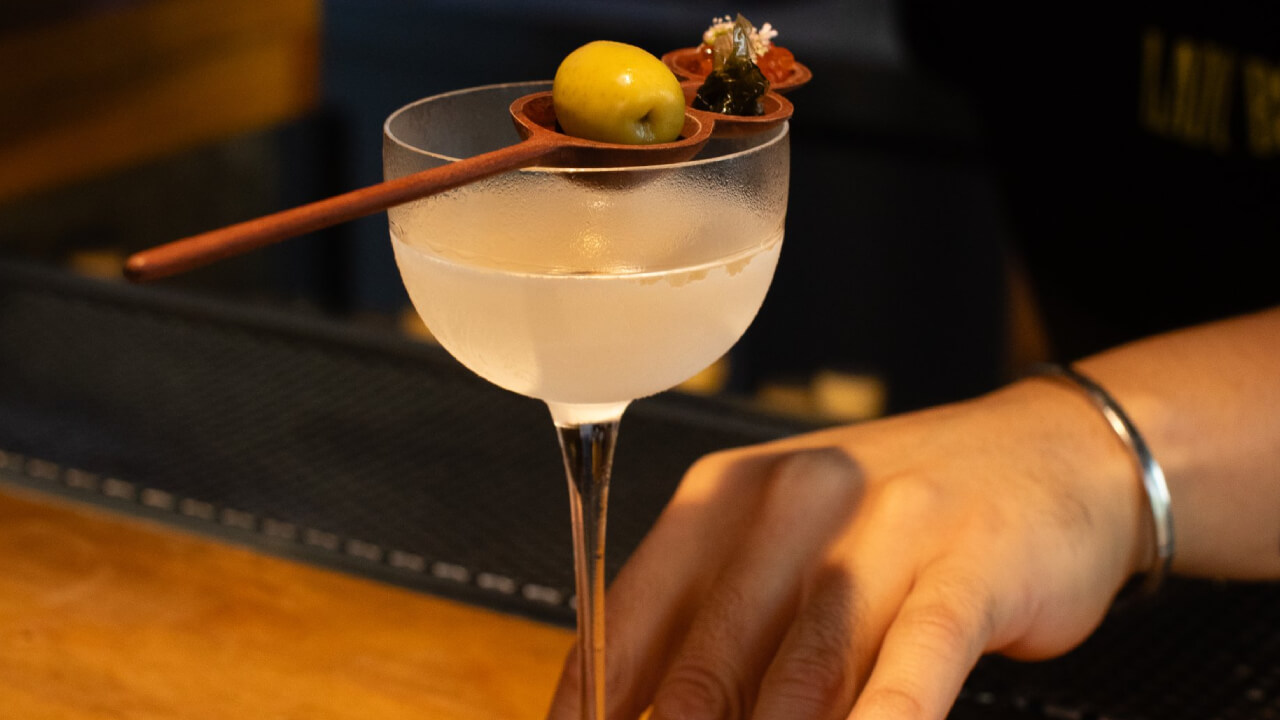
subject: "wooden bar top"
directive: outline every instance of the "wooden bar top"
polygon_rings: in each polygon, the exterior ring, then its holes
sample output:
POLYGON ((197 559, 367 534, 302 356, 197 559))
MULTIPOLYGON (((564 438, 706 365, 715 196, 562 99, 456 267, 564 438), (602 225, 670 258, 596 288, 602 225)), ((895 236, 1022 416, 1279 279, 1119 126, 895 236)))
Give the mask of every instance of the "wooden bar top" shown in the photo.
POLYGON ((104 718, 199 720, 257 718, 272 720, 542 718, 573 634, 569 631, 282 559, 161 525, 25 490, 0 485, 0 705, 3 716, 31 720, 99 720, 104 718))

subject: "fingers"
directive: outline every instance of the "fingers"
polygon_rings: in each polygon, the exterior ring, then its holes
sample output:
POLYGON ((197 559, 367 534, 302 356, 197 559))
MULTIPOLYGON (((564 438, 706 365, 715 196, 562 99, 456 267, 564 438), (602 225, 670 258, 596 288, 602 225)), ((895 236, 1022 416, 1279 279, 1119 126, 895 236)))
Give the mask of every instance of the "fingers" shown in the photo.
POLYGON ((828 550, 825 561, 805 584, 808 590, 795 619, 761 683, 754 719, 759 720, 845 718, 874 662, 885 631, 915 580, 916 567, 912 540, 921 536, 919 515, 898 510, 885 512, 885 508, 903 504, 902 493, 871 493, 858 508, 859 516, 828 550))
POLYGON ((908 720, 945 717, 967 673, 989 643, 1000 615, 995 609, 993 589, 978 579, 986 576, 985 564, 971 565, 952 559, 969 555, 950 555, 929 537, 953 533, 930 512, 943 508, 934 484, 901 480, 890 488, 881 487, 870 493, 859 509, 859 517, 830 549, 827 561, 807 585, 811 588, 763 680, 753 718, 760 720, 845 718, 856 701, 866 717, 908 720))
MULTIPOLYGON (((657 687, 715 579, 706 569, 722 567, 734 555, 762 502, 766 475, 773 459, 748 459, 713 456, 693 468, 647 537, 625 565, 608 592, 606 604, 606 694, 610 717, 636 718, 650 704, 657 687)), ((562 716, 576 720, 576 714, 562 716)))
MULTIPOLYGON (((862 488, 859 473, 846 456, 833 450, 715 455, 693 468, 652 531, 629 560, 609 591, 606 612, 606 690, 610 717, 636 717, 653 702, 656 717, 662 718, 664 697, 668 716, 681 716, 688 707, 726 707, 739 714, 745 710, 796 605, 803 574, 853 511, 862 488)), ((577 664, 571 661, 566 666, 548 717, 566 720, 577 717, 577 664)))
POLYGON ((856 694, 860 677, 864 676, 874 651, 874 644, 864 637, 871 623, 865 622, 867 607, 864 594, 857 589, 853 574, 836 566, 824 571, 805 601, 760 684, 760 692, 753 717, 759 720, 782 718, 823 718, 843 716, 856 694))
POLYGON ((804 574, 852 512, 862 488, 857 470, 845 456, 834 451, 811 451, 790 456, 774 468, 753 526, 705 597, 685 638, 653 698, 653 718, 739 718, 748 716, 755 702, 756 688, 797 608, 804 574))
MULTIPOLYGON (((976 580, 1001 563, 991 552, 949 554, 963 507, 950 502, 938 483, 898 481, 868 489, 859 469, 842 452, 810 450, 784 455, 717 456, 691 473, 662 517, 611 587, 607 609, 606 691, 610 718, 637 718, 652 703, 654 720, 697 718, 773 718, 942 720, 970 669, 990 643, 1000 618, 992 599, 998 590, 976 580), (986 558, 976 565, 959 565, 948 557, 986 558)), ((565 720, 577 717, 577 662, 569 660, 549 717, 565 720)))
MULTIPOLYGON (((750 452, 712 455, 692 468, 662 515, 610 587, 606 604, 606 692, 610 717, 636 717, 649 705, 658 685, 713 587, 718 587, 718 569, 733 565, 733 558, 751 556, 741 550, 760 522, 761 510, 775 501, 766 499, 778 461, 779 453, 750 452)), ((557 720, 577 719, 578 665, 571 657, 566 664, 548 716, 557 720)), ((771 530, 783 537, 794 534, 789 526, 806 523, 788 516, 784 505, 772 511, 777 519, 768 522, 771 530)), ((809 462, 807 452, 781 462, 782 468, 796 468, 783 476, 800 477, 805 463, 817 467, 825 462, 809 462)), ((737 571, 742 578, 761 574, 762 563, 754 563, 737 571)), ((813 494, 792 490, 792 506, 813 494)), ((732 605, 727 593, 719 601, 732 605)), ((760 610, 750 610, 751 617, 759 617, 760 610)), ((801 552, 791 551, 788 563, 801 552)), ((825 466, 839 461, 827 458, 825 466)))
POLYGON ((982 654, 1000 621, 993 595, 981 581, 957 568, 930 568, 921 575, 885 634, 875 665, 848 720, 941 720, 946 717, 966 677, 982 654))
POLYGON ((946 717, 965 678, 987 646, 1000 619, 989 589, 961 569, 927 569, 914 581, 905 569, 893 570, 888 562, 871 571, 830 565, 814 583, 758 685, 759 693, 751 707, 751 664, 743 659, 757 656, 740 637, 719 636, 726 657, 704 652, 682 653, 655 700, 654 720, 671 717, 710 718, 843 718, 853 705, 850 720, 941 720, 946 717))

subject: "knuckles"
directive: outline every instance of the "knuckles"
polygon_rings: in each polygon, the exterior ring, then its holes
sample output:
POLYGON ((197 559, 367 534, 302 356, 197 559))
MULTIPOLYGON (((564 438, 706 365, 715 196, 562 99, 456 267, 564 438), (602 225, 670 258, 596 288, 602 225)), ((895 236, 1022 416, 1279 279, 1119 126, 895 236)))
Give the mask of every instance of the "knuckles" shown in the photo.
POLYGON ((834 485, 838 489, 846 488, 861 475, 856 465, 844 452, 832 447, 825 447, 802 450, 786 454, 777 460, 773 474, 776 479, 784 482, 802 480, 807 484, 817 482, 834 485))
POLYGON ((761 704, 785 710, 790 717, 823 717, 831 708, 840 707, 850 693, 851 681, 847 671, 848 666, 843 652, 830 647, 810 646, 800 648, 776 659, 761 691, 761 704))
POLYGON ((934 522, 946 500, 945 484, 919 474, 897 476, 878 484, 868 499, 865 511, 891 535, 909 537, 919 532, 922 526, 934 522))
POLYGON ((976 657, 990 640, 998 625, 998 611, 994 593, 983 581, 975 577, 952 576, 932 579, 930 591, 933 598, 901 613, 899 621, 911 627, 913 635, 925 653, 939 657, 976 657))
POLYGON ((869 690, 859 700, 857 708, 867 713, 869 717, 893 718, 897 720, 934 720, 923 703, 914 692, 900 687, 888 686, 869 690))
POLYGON ((733 720, 745 718, 746 705, 742 689, 735 686, 734 682, 721 676, 704 665, 692 662, 683 662, 673 667, 662 682, 654 699, 652 717, 656 720, 733 720))

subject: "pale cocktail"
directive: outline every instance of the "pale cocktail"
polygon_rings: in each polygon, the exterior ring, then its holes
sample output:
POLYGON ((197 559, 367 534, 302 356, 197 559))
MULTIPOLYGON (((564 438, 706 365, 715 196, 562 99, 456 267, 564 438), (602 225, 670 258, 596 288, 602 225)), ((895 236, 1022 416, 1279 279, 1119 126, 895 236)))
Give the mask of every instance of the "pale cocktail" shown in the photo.
MULTIPOLYGON (((631 168, 535 168, 506 173, 389 210, 392 243, 406 288, 429 330, 456 359, 492 383, 547 403, 559 432, 570 482, 584 695, 582 717, 603 717, 603 539, 608 476, 619 420, 629 401, 671 388, 716 360, 736 342, 758 311, 773 275, 782 244, 789 171, 788 128, 785 124, 746 137, 713 141, 693 160, 677 164, 631 168)), ((509 144, 518 139, 506 109, 513 99, 548 86, 526 83, 470 89, 424 99, 391 114, 384 128, 384 164, 389 179, 509 144)))

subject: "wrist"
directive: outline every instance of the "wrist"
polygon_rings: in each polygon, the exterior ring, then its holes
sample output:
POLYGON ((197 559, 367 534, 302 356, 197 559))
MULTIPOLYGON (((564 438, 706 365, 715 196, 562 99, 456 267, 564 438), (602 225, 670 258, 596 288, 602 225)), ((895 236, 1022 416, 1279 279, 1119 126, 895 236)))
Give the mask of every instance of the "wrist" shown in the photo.
POLYGON ((1020 380, 984 398, 982 402, 1008 413, 1016 428, 1015 435, 1023 448, 1033 454, 1026 461, 1064 489, 1064 498, 1081 504, 1089 519, 1088 526, 1099 555, 1107 567, 1099 568, 1111 572, 1115 591, 1131 577, 1149 570, 1156 555, 1152 515, 1141 475, 1131 451, 1087 393, 1055 377, 1033 376, 1020 380))
MULTIPOLYGON (((1064 383, 1088 399, 1124 447, 1138 476, 1149 513, 1146 517, 1148 548, 1146 555, 1144 589, 1151 594, 1158 589, 1170 567, 1174 550, 1174 540, 1169 491, 1163 470, 1152 454, 1145 439, 1125 410, 1110 393, 1091 377, 1069 366, 1046 364, 1037 368, 1037 375, 1064 383)), ((1140 536, 1137 546, 1141 546, 1140 536)))

